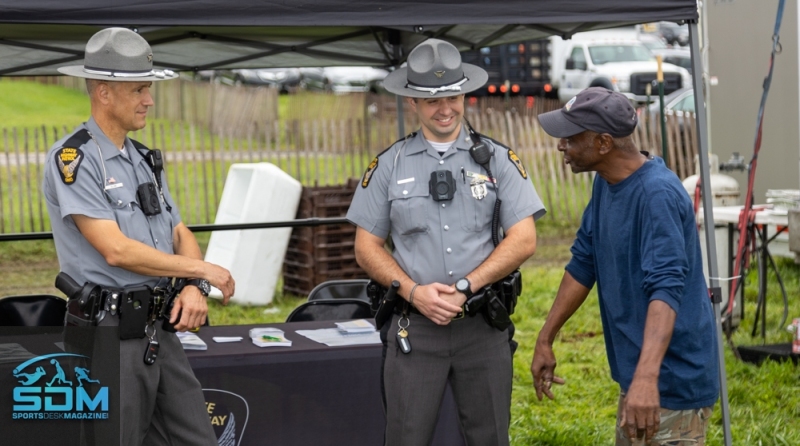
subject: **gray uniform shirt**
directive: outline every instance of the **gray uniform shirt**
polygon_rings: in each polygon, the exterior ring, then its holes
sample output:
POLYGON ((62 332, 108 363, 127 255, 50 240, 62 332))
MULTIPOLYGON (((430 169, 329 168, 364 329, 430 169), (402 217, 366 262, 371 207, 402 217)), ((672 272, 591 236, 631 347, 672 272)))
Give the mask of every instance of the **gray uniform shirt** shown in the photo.
MULTIPOLYGON (((392 255, 398 264, 414 281, 424 284, 435 282, 449 284, 471 272, 489 256, 494 248, 491 236, 491 222, 496 195, 494 184, 486 182, 487 196, 479 200, 473 194, 471 182, 485 178, 486 172, 472 158, 468 150, 473 145, 463 125, 456 143, 441 156, 425 139, 420 132, 396 143, 373 160, 356 191, 347 215, 348 220, 378 237, 385 238, 391 233, 395 249, 392 255), (456 182, 455 197, 448 201, 435 201, 428 190, 431 173, 438 170, 449 170, 456 182)), ((526 217, 540 218, 546 211, 527 174, 513 150, 483 137, 493 150, 490 166, 497 183, 501 200, 500 224, 505 231, 526 217)))
POLYGON ((162 176, 163 192, 173 211, 168 212, 162 200, 161 204, 162 212, 154 216, 145 216, 138 203, 136 192, 140 184, 155 182, 153 172, 129 139, 125 139, 126 156, 107 138, 92 118, 68 136, 56 142, 47 154, 43 185, 43 189, 51 222, 60 268, 80 284, 89 281, 100 285, 122 287, 138 284, 157 285, 159 278, 141 275, 124 269, 110 266, 100 254, 80 233, 71 216, 76 214, 94 218, 115 221, 124 235, 168 254, 173 254, 173 229, 182 219, 169 193, 163 171, 162 176), (90 138, 83 130, 87 130, 95 139, 90 138))

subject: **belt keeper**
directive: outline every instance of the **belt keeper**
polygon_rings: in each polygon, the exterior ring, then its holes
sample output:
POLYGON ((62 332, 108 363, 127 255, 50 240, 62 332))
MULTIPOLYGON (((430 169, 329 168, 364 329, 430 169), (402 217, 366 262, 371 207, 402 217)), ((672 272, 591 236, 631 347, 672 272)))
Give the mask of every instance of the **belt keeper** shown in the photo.
POLYGON ((414 293, 419 284, 417 283, 415 283, 410 292, 409 297, 408 303, 411 305, 413 305, 413 303, 414 293))

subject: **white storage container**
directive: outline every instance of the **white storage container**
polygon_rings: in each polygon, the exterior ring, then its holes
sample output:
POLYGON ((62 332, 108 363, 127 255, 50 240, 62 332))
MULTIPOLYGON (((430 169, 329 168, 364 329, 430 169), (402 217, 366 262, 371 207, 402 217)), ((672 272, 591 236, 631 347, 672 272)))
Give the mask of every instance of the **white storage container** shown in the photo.
MULTIPOLYGON (((290 238, 292 227, 281 228, 215 231, 211 235, 205 257, 206 261, 229 269, 236 283, 236 289, 232 301, 240 304, 265 305, 272 301, 290 238)), ((302 191, 302 184, 271 163, 255 163, 251 164, 235 164, 230 167, 214 224, 228 224, 285 221, 295 219, 302 191)), ((209 297, 222 298, 221 292, 213 287, 209 297)))

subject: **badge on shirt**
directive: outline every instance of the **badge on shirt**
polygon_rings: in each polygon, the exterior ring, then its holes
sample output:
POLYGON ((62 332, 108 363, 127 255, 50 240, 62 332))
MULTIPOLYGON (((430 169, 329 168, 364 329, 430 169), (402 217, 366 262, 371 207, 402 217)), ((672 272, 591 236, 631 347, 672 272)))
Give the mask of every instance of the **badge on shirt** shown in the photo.
POLYGON ((473 197, 478 200, 481 200, 486 197, 487 193, 487 189, 485 180, 474 178, 470 183, 471 192, 473 197))
POLYGON ((378 165, 378 157, 375 157, 371 162, 368 167, 364 175, 363 179, 361 183, 362 189, 367 187, 374 172, 378 165))
POLYGON ((527 172, 523 166, 521 161, 517 155, 513 152, 514 151, 510 149, 509 148, 508 153, 509 160, 511 160, 515 165, 523 178, 526 179, 528 178, 527 172))
POLYGON ((55 155, 60 175, 64 184, 69 185, 74 184, 75 180, 77 176, 80 164, 84 158, 81 149, 64 147, 56 151, 55 155))

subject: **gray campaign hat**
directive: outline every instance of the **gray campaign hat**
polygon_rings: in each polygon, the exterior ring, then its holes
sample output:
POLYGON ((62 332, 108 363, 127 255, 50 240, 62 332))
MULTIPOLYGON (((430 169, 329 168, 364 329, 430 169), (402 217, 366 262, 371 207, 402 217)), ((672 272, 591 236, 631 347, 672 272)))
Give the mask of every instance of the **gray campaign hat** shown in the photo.
POLYGON ((58 71, 67 75, 90 79, 117 81, 157 81, 177 78, 177 74, 170 70, 153 70, 153 54, 150 46, 142 36, 126 28, 108 28, 95 33, 86 44, 84 61, 83 65, 60 67, 58 71))
POLYGON ((472 64, 462 63, 460 53, 452 43, 437 39, 427 39, 412 50, 408 57, 407 66, 399 68, 388 75, 384 80, 383 85, 386 90, 401 96, 419 98, 434 98, 454 96, 474 91, 484 85, 488 79, 488 73, 481 68, 472 64))
POLYGON ((564 138, 576 135, 586 130, 590 130, 599 133, 607 133, 614 137, 623 137, 632 134, 638 124, 638 118, 635 110, 627 97, 620 93, 609 90, 603 87, 591 87, 580 92, 560 109, 538 115, 541 126, 549 135, 560 138, 564 138))

